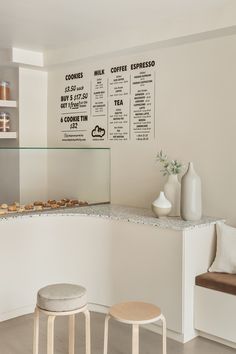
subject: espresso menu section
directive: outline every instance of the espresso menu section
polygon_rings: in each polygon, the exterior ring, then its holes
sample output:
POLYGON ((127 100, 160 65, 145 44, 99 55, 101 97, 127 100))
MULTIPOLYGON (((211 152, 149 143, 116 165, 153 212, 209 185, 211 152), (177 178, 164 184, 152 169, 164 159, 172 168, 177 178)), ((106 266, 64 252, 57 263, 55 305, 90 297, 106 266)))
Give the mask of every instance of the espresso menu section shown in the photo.
POLYGON ((132 75, 131 90, 131 100, 132 104, 131 107, 132 125, 131 130, 133 135, 132 138, 136 140, 150 140, 152 136, 154 129, 154 119, 153 119, 155 112, 155 98, 154 96, 155 88, 154 84, 155 80, 154 72, 141 71, 132 75))
POLYGON ((64 74, 59 106, 60 114, 60 125, 61 141, 67 141, 87 142, 92 141, 127 141, 131 140, 142 141, 147 141, 153 139, 155 134, 155 77, 156 63, 153 59, 145 62, 126 64, 115 66, 96 68, 92 71, 81 71, 64 74))

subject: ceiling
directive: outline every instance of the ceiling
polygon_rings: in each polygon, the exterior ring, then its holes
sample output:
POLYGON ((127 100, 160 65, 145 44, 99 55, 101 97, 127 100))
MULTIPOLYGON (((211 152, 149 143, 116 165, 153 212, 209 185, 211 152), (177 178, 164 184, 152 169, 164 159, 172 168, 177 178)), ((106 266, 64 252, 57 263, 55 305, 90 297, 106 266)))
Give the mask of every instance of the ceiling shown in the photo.
POLYGON ((152 39, 163 37, 168 33, 172 36, 178 35, 181 28, 183 34, 187 34, 187 30, 194 32, 235 25, 236 15, 235 0, 118 0, 12 0, 1 1, 0 6, 1 19, 0 24, 0 48, 16 47, 42 51, 58 49, 78 45, 83 42, 105 41, 119 38, 125 40, 125 33, 132 33, 133 37, 137 36, 151 35, 152 39))

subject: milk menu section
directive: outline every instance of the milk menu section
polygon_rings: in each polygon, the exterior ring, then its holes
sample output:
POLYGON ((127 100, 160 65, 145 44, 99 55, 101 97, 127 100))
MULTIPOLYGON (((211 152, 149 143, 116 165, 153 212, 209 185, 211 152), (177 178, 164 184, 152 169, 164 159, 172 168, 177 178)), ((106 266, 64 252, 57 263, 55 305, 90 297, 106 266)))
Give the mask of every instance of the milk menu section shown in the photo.
POLYGON ((63 142, 67 141, 88 142, 93 141, 127 141, 131 140, 142 141, 147 141, 153 139, 155 134, 155 76, 156 64, 155 59, 141 62, 107 67, 107 66, 88 71, 75 71, 66 73, 61 81, 60 89, 59 110, 60 138, 63 142))

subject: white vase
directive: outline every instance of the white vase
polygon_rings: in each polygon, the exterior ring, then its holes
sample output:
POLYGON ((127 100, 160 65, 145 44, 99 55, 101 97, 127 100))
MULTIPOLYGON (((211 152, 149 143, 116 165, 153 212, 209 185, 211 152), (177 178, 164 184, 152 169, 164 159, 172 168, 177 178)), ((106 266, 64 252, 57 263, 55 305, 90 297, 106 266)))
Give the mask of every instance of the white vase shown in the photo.
POLYGON ((168 179, 164 186, 164 192, 167 198, 171 203, 172 204, 172 208, 170 213, 169 216, 180 216, 180 205, 181 189, 181 185, 179 181, 178 182, 178 177, 175 173, 175 175, 170 175, 169 174, 168 179))
POLYGON ((196 173, 193 166, 193 162, 190 162, 188 168, 187 172, 185 174, 182 178, 181 183, 181 216, 184 220, 189 221, 196 221, 201 219, 202 213, 202 203, 201 186, 201 182, 200 178, 196 173))
POLYGON ((164 193, 165 192, 161 191, 159 196, 152 204, 152 209, 154 213, 155 213, 157 217, 161 217, 166 216, 170 213, 171 209, 171 205, 170 201, 166 198, 164 193))

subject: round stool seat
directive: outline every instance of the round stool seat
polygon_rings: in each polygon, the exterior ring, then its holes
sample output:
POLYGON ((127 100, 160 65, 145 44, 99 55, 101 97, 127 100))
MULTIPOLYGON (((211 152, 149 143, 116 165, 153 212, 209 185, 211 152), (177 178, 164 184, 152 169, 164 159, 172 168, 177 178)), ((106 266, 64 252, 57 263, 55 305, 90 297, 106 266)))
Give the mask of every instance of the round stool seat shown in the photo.
POLYGON ((153 322, 156 320, 158 320, 161 315, 161 311, 160 308, 152 304, 141 302, 127 302, 123 303, 117 304, 111 307, 109 311, 109 315, 119 321, 122 322, 130 324, 143 324, 153 322))
POLYGON ((81 308, 87 304, 87 293, 85 288, 79 285, 71 284, 53 284, 40 289, 37 295, 37 306, 41 309, 48 311, 55 312, 72 311, 81 308))

